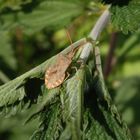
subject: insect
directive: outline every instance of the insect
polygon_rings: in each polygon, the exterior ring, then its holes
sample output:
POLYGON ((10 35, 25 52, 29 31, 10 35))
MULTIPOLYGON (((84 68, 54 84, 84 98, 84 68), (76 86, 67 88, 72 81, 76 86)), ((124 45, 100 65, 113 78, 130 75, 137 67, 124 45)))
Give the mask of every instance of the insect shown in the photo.
POLYGON ((76 51, 80 46, 78 48, 74 49, 67 54, 66 55, 62 54, 59 54, 57 60, 56 64, 54 65, 53 65, 46 70, 45 77, 45 84, 48 89, 51 89, 56 87, 62 84, 65 79, 66 75, 66 72, 68 68, 72 62, 72 59, 76 51))
POLYGON ((81 45, 76 48, 73 47, 71 38, 69 33, 66 29, 67 36, 69 39, 70 40, 72 49, 71 50, 68 54, 64 55, 65 54, 59 54, 57 60, 56 64, 53 65, 46 70, 45 77, 45 84, 48 89, 51 89, 56 87, 62 84, 65 79, 67 79, 67 78, 69 75, 68 71, 66 75, 66 72, 67 70, 71 63, 72 63, 72 59, 75 53, 79 47, 83 46, 81 45))

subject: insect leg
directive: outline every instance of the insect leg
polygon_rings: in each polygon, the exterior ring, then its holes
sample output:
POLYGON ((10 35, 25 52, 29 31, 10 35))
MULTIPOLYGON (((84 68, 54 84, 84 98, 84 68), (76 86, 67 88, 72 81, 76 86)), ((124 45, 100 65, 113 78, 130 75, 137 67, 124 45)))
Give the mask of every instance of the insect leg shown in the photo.
POLYGON ((66 76, 64 81, 65 81, 69 78, 70 74, 67 72, 66 71, 66 76))
POLYGON ((77 73, 78 70, 76 66, 72 66, 71 69, 74 69, 77 73))

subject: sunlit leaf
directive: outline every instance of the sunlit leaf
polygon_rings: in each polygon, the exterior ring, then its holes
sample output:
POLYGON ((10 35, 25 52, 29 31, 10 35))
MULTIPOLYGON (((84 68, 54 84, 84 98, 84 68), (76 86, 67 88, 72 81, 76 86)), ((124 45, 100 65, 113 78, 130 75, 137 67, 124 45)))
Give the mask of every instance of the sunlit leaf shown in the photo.
POLYGON ((118 6, 113 6, 111 9, 111 19, 114 26, 118 29, 124 32, 124 33, 128 33, 129 31, 133 32, 138 30, 140 27, 140 17, 139 19, 140 15, 140 5, 139 1, 135 2, 136 1, 133 1, 128 4, 128 5, 120 7, 118 6))
MULTIPOLYGON (((3 107, 11 105, 17 102, 19 102, 26 98, 28 99, 26 100, 36 100, 36 97, 37 99, 40 93, 41 95, 41 86, 44 82, 44 75, 45 71, 51 64, 55 63, 56 58, 57 60, 57 55, 56 55, 38 66, 13 80, 1 86, 0 87, 0 107, 3 107), (34 93, 32 93, 31 89, 35 90, 34 91, 34 93), (36 85, 37 83, 37 87, 36 85)), ((70 45, 69 47, 62 51, 61 53, 65 54, 67 53, 72 49, 70 45)), ((81 39, 75 43, 75 47, 76 47, 86 39, 81 39)))
POLYGON ((81 138, 81 128, 82 116, 80 116, 84 113, 82 113, 83 107, 83 97, 84 93, 83 93, 85 85, 85 70, 86 69, 82 68, 81 69, 77 71, 75 76, 69 79, 66 84, 66 88, 62 94, 62 98, 61 96, 62 101, 63 113, 64 122, 66 123, 66 127, 64 132, 62 134, 60 138, 62 139, 66 139, 68 137, 67 132, 67 128, 69 131, 69 135, 72 140, 76 139, 80 140, 81 138))

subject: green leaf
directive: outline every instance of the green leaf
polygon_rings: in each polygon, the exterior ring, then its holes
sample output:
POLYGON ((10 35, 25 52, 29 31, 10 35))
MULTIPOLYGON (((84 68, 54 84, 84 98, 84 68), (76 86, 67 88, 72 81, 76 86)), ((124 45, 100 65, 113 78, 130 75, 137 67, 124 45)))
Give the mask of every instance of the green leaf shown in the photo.
POLYGON ((60 114, 61 110, 60 103, 56 97, 55 100, 53 102, 46 111, 44 111, 41 113, 40 120, 41 123, 39 129, 32 135, 31 139, 34 140, 44 140, 48 139, 49 140, 54 139, 58 139, 59 137, 59 133, 60 133, 62 129, 61 118, 61 112, 60 114))
POLYGON ((118 140, 130 140, 131 138, 130 133, 128 129, 125 124, 122 123, 120 124, 113 115, 110 114, 112 113, 104 109, 100 106, 100 108, 103 114, 107 124, 109 128, 110 128, 114 135, 114 139, 115 138, 118 140))
POLYGON ((16 69, 17 67, 17 65, 16 58, 15 58, 13 49, 10 43, 11 43, 10 40, 10 34, 9 36, 8 32, 0 32, 0 51, 1 49, 0 54, 0 58, 12 69, 16 69))
POLYGON ((24 112, 29 108, 31 104, 29 100, 28 102, 23 100, 19 102, 17 102, 14 104, 7 106, 3 107, 5 108, 1 107, 0 110, 0 115, 3 117, 7 117, 7 118, 15 115, 19 113, 21 113, 21 111, 24 112))
POLYGON ((37 107, 34 107, 30 113, 30 114, 25 123, 27 123, 33 119, 37 116, 42 112, 44 108, 47 108, 50 104, 50 103, 54 101, 59 92, 59 87, 51 90, 47 90, 47 89, 43 84, 42 91, 42 95, 43 93, 41 101, 35 106, 37 107))
POLYGON ((95 47, 95 59, 97 66, 96 64, 96 69, 95 73, 97 73, 92 82, 90 85, 89 91, 85 97, 85 103, 89 109, 89 110, 92 115, 90 115, 94 118, 89 117, 88 120, 88 122, 86 121, 84 122, 86 122, 83 127, 84 128, 86 132, 85 136, 89 137, 89 139, 93 138, 98 139, 113 139, 120 140, 120 139, 124 140, 131 139, 131 137, 128 129, 125 124, 120 118, 120 116, 115 105, 113 104, 110 96, 105 83, 102 71, 101 63, 100 61, 101 59, 99 53, 100 55, 100 52, 99 47, 95 47), (96 121, 95 127, 89 125, 88 123, 93 121, 94 119, 94 124, 96 121), (103 131, 102 135, 100 135, 100 131, 103 131), (105 130, 102 129, 105 128, 105 130), (98 60, 98 64, 97 62, 98 60), (97 128, 97 132, 96 130, 97 128))
POLYGON ((130 2, 127 6, 118 7, 120 6, 112 6, 111 9, 111 20, 113 24, 115 27, 116 28, 124 32, 125 33, 137 31, 140 27, 140 17, 139 19, 140 15, 140 2, 138 1, 134 1, 130 2))
POLYGON ((66 124, 66 129, 62 134, 60 137, 60 139, 67 139, 68 137, 67 132, 69 129, 69 133, 70 139, 75 140, 75 139, 80 140, 81 138, 81 129, 82 115, 83 97, 84 93, 83 93, 85 85, 85 69, 84 67, 80 69, 79 69, 73 77, 66 81, 66 92, 61 93, 62 104, 63 112, 63 120, 66 124))
POLYGON ((106 100, 102 98, 98 97, 98 93, 100 95, 101 94, 100 91, 95 89, 96 88, 102 88, 100 87, 92 87, 89 93, 88 92, 85 98, 85 102, 86 106, 84 114, 83 131, 83 133, 84 139, 91 140, 91 139, 106 140, 115 140, 113 139, 120 140, 130 140, 131 138, 130 133, 124 122, 118 119, 119 113, 114 110, 114 106, 111 102, 111 98, 109 102, 111 103, 109 107, 108 104, 106 100))
POLYGON ((20 80, 18 84, 17 80, 15 83, 14 81, 11 85, 10 83, 8 87, 6 84, 6 91, 5 89, 5 85, 3 86, 1 86, 1 91, 0 92, 5 94, 0 94, 0 100, 1 98, 0 105, 1 106, 8 104, 6 105, 8 105, 13 103, 18 100, 20 101, 24 98, 25 94, 25 90, 24 87, 17 88, 22 84, 22 80, 20 84, 20 80), (8 96, 11 94, 12 94, 12 97, 8 96))
POLYGON ((81 4, 71 1, 57 0, 51 1, 53 0, 48 0, 43 2, 34 10, 34 11, 28 14, 21 12, 23 13, 19 13, 18 18, 19 16, 19 22, 23 27, 26 32, 31 32, 35 30, 37 30, 35 31, 45 28, 43 27, 54 26, 59 26, 63 27, 64 26, 68 23, 70 22, 71 18, 73 18, 81 14, 83 10, 83 8, 81 5, 81 4))
MULTIPOLYGON (((73 19, 83 13, 84 10, 86 5, 83 5, 86 3, 83 1, 78 1, 80 0, 73 1, 67 0, 69 1, 61 0, 46 0, 48 1, 43 1, 39 3, 34 7, 32 8, 27 12, 23 11, 25 10, 19 11, 17 11, 11 14, 12 13, 5 13, 1 14, 0 21, 1 21, 0 26, 1 24, 0 29, 3 30, 8 30, 12 28, 19 27, 19 25, 26 34, 34 33, 48 27, 50 28, 51 27, 56 28, 63 27, 72 21, 72 19, 73 19)), ((25 4, 25 8, 26 10, 26 6, 25 4)), ((28 5, 27 8, 29 8, 28 5)))
MULTIPOLYGON (((40 115, 40 126, 38 130, 34 134, 32 137, 32 140, 43 140, 47 139, 49 140, 53 139, 70 140, 82 140, 83 138, 89 140, 93 139, 104 140, 114 140, 112 139, 121 140, 129 140, 130 138, 129 130, 126 126, 121 120, 118 113, 116 108, 113 104, 105 85, 101 68, 98 67, 97 78, 92 75, 92 72, 94 63, 89 63, 90 66, 85 66, 81 65, 75 73, 72 69, 69 79, 64 82, 61 87, 55 89, 47 90, 44 85, 40 78, 43 78, 44 73, 47 68, 54 63, 58 56, 53 57, 37 67, 17 78, 0 87, 0 103, 2 111, 12 109, 10 113, 15 114, 14 110, 15 106, 21 110, 23 106, 26 110, 31 105, 35 104, 33 112, 34 113, 30 115, 40 115), (20 109, 20 103, 23 103, 23 105, 20 109), (92 80, 88 80, 89 77, 94 79, 92 80), (89 68, 89 70, 86 69, 89 68)), ((73 48, 69 47, 60 53, 66 54, 73 48)), ((78 42, 74 44, 74 48, 78 46, 78 42)))
POLYGON ((93 139, 102 140, 112 140, 112 137, 107 133, 105 128, 103 124, 101 124, 98 120, 94 119, 94 118, 90 111, 87 109, 84 113, 84 120, 83 124, 84 132, 84 137, 83 139, 89 140, 93 139))
POLYGON ((41 113, 40 117, 41 121, 40 128, 33 134, 32 139, 32 140, 36 140, 41 139, 41 140, 50 139, 58 139, 58 138, 62 140, 70 139, 71 136, 73 138, 71 139, 76 139, 80 140, 81 123, 81 114, 82 116, 81 107, 81 102, 83 90, 82 90, 84 86, 83 87, 84 75, 84 69, 81 69, 77 71, 75 76, 74 76, 67 81, 66 82, 66 89, 68 89, 67 93, 63 91, 63 87, 62 87, 60 95, 59 94, 60 98, 58 98, 58 96, 54 98, 53 99, 49 105, 48 102, 46 102, 49 98, 47 97, 51 96, 49 97, 54 96, 51 94, 58 92, 58 89, 54 90, 56 89, 49 90, 47 94, 44 90, 44 94, 46 94, 46 99, 42 102, 44 111, 41 109, 42 112, 41 113), (63 128, 62 122, 66 124, 66 128, 65 126, 65 124, 63 128), (77 87, 75 89, 75 83, 77 83, 77 87), (60 100, 61 97, 61 102, 60 100))
MULTIPOLYGON (((3 107, 11 105, 17 102, 19 102, 25 99, 29 101, 33 101, 33 103, 35 99, 36 100, 41 93, 41 86, 43 82, 41 79, 43 78, 44 80, 44 75, 45 71, 48 67, 54 63, 57 58, 57 55, 47 60, 43 63, 35 68, 11 81, 1 86, 0 87, 0 107, 3 107), (34 91, 37 91, 34 93, 32 93, 32 89, 35 88, 34 91), (36 83, 37 85, 37 86, 35 85, 36 83)), ((74 46, 76 47, 80 45, 82 43, 86 41, 85 39, 78 40, 80 41, 75 42, 74 46)), ((68 47, 60 53, 66 54, 71 50, 71 46, 68 47)))
POLYGON ((0 107, 5 108, 7 106, 13 109, 14 109, 13 106, 17 105, 21 102, 23 102, 23 106, 25 105, 26 107, 26 102, 30 102, 31 106, 37 100, 41 93, 41 90, 42 80, 38 79, 43 77, 43 74, 45 70, 45 68, 47 68, 51 60, 52 63, 54 58, 51 59, 45 62, 39 66, 28 72, 13 80, 1 86, 0 87, 0 107), (36 91, 34 92, 36 93, 32 93, 31 89, 33 88, 37 88, 32 90, 36 91), (36 86, 34 85, 36 82, 37 80, 38 85, 36 86), (32 86, 30 85, 33 84, 32 86), (35 79, 35 83, 34 81, 35 79))
POLYGON ((31 2, 31 0, 1 0, 0 3, 0 9, 3 9, 8 7, 9 8, 16 10, 22 8, 20 7, 23 3, 24 4, 31 2))
MULTIPOLYGON (((137 32, 133 34, 126 38, 128 39, 124 40, 126 39, 123 39, 123 43, 119 45, 121 45, 121 48, 118 49, 117 59, 119 60, 116 60, 121 62, 121 66, 122 64, 125 68, 124 62, 123 64, 122 62, 130 61, 131 63, 131 59, 133 63, 132 57, 137 57, 135 58, 139 59, 139 52, 138 54, 139 50, 139 45, 138 45, 140 42, 139 38, 140 34, 140 32, 137 32)), ((123 37, 123 36, 119 39, 117 40, 121 42, 122 41, 120 41, 123 37)), ((136 59, 135 62, 137 61, 136 59)), ((120 70, 120 67, 119 68, 120 70)))
MULTIPOLYGON (((90 80, 84 81, 86 80, 85 76, 89 76, 88 71, 91 75, 91 70, 87 70, 82 66, 78 71, 67 80, 60 89, 60 98, 55 97, 53 101, 45 106, 45 101, 44 103, 42 113, 44 112, 44 117, 41 116, 41 120, 43 120, 39 129, 33 136, 33 140, 37 140, 41 139, 44 140, 47 138, 48 140, 53 138, 54 139, 69 140, 73 139, 76 140, 85 139, 89 140, 93 139, 104 140, 102 139, 109 140, 114 140, 112 139, 121 140, 127 140, 131 139, 131 137, 128 129, 124 123, 121 120, 115 106, 113 104, 105 85, 101 69, 98 74, 98 78, 92 79, 94 80, 90 80), (89 81, 93 83, 88 84, 89 81), (52 131, 54 134, 53 136, 52 131)), ((85 67, 87 68, 94 68, 92 67, 85 67)))

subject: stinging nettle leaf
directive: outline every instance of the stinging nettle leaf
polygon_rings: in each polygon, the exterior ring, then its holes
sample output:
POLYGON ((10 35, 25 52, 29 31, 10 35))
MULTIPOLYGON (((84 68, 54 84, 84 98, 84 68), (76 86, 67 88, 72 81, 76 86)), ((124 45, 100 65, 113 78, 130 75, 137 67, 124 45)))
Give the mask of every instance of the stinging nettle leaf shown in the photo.
POLYGON ((18 27, 22 28, 23 32, 27 34, 32 34, 41 30, 49 27, 49 28, 53 27, 54 28, 60 28, 65 26, 68 24, 75 18, 84 12, 86 5, 87 1, 73 0, 46 0, 48 1, 36 2, 35 7, 33 3, 34 2, 30 3, 31 7, 30 5, 26 4, 23 6, 25 7, 20 10, 8 12, 1 13, 0 22, 0 30, 8 30, 18 27), (29 7, 31 8, 30 10, 29 7))
POLYGON ((16 10, 22 8, 20 6, 23 4, 29 3, 33 0, 1 0, 0 3, 0 10, 3 10, 5 8, 10 8, 16 10))
POLYGON ((83 4, 82 6, 82 1, 81 3, 76 1, 76 2, 71 1, 57 0, 48 0, 41 3, 40 4, 37 8, 30 13, 28 13, 20 12, 18 15, 19 24, 23 27, 24 31, 28 33, 40 30, 46 27, 50 26, 59 27, 63 27, 68 23, 72 20, 71 19, 81 14, 84 8, 83 4))
POLYGON ((140 27, 140 2, 132 2, 134 1, 130 2, 127 6, 118 7, 120 6, 112 6, 111 9, 111 20, 114 26, 118 29, 124 32, 125 33, 137 31, 140 27))
MULTIPOLYGON (((0 107, 4 107, 7 106, 12 105, 16 102, 20 102, 20 101, 24 100, 25 97, 28 97, 27 100, 32 100, 29 97, 34 93, 31 92, 31 88, 29 87, 28 86, 29 81, 34 81, 32 80, 36 79, 40 82, 44 80, 40 78, 44 78, 45 71, 50 65, 54 63, 56 58, 57 58, 57 55, 53 57, 31 70, 11 81, 1 86, 0 87, 0 107)), ((74 43, 74 46, 77 47, 81 44, 87 40, 84 38, 74 43)), ((72 49, 70 45, 69 47, 62 51, 61 53, 66 54, 72 49)), ((38 85, 39 87, 41 91, 41 85, 38 85)), ((33 96, 36 96, 41 93, 36 93, 38 94, 33 96)), ((35 87, 36 87, 36 86, 32 85, 35 87)))
POLYGON ((60 139, 67 139, 68 137, 72 139, 73 140, 78 139, 76 140, 80 140, 81 138, 81 129, 83 105, 84 88, 85 86, 85 69, 83 65, 83 68, 80 68, 73 77, 66 81, 66 91, 60 95, 62 100, 63 116, 64 122, 66 123, 67 127, 66 126, 65 130, 60 137, 60 139), (69 131, 69 135, 66 134, 68 134, 67 132, 69 131))
POLYGON ((8 32, 0 32, 0 59, 1 59, 12 69, 16 69, 17 68, 17 64, 16 59, 14 55, 14 52, 11 44, 10 43, 10 36, 8 32))
POLYGON ((54 139, 54 140, 59 138, 59 133, 60 133, 62 129, 61 124, 62 126, 61 121, 61 110, 60 103, 56 97, 52 104, 49 107, 49 108, 42 112, 41 111, 40 120, 40 126, 38 130, 34 132, 34 133, 31 138, 33 140, 44 140, 48 139, 49 140, 54 139))
POLYGON ((84 139, 89 140, 93 139, 104 140, 112 140, 112 138, 106 131, 105 127, 99 122, 95 119, 94 118, 89 110, 87 110, 89 109, 85 110, 84 115, 84 120, 83 124, 84 132, 84 139))
POLYGON ((110 129, 111 127, 111 131, 114 133, 114 137, 118 140, 124 140, 122 139, 127 140, 131 140, 131 136, 128 129, 124 123, 121 124, 117 122, 117 121, 114 116, 112 116, 110 112, 105 110, 99 105, 102 112, 105 118, 107 124, 110 129))
POLYGON ((42 96, 42 100, 36 105, 35 109, 32 109, 31 113, 30 113, 28 118, 27 119, 25 123, 27 123, 38 116, 40 112, 41 113, 45 107, 46 109, 50 104, 50 103, 54 101, 56 97, 59 93, 59 87, 51 90, 47 90, 47 87, 46 89, 45 85, 42 86, 42 91, 43 95, 42 96))

